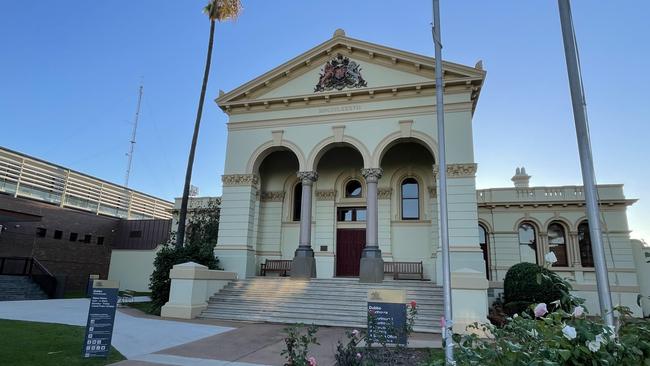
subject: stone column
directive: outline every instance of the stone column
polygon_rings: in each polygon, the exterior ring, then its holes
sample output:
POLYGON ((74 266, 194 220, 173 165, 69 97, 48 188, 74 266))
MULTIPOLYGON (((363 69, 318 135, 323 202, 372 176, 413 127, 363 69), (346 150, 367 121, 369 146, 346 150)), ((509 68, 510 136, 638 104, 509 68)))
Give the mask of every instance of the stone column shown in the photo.
POLYGON ((361 173, 365 177, 367 186, 367 193, 366 197, 367 203, 366 226, 366 246, 363 250, 360 265, 360 274, 359 278, 360 282, 369 283, 378 283, 383 281, 384 276, 383 261, 381 251, 378 245, 378 204, 377 189, 378 179, 382 177, 383 171, 381 168, 372 168, 368 169, 362 169, 361 173))
POLYGON ((292 265, 291 274, 291 278, 306 279, 316 277, 316 268, 313 249, 311 247, 312 202, 312 185, 318 178, 318 173, 314 171, 297 172, 302 184, 300 227, 299 246, 296 250, 292 265))

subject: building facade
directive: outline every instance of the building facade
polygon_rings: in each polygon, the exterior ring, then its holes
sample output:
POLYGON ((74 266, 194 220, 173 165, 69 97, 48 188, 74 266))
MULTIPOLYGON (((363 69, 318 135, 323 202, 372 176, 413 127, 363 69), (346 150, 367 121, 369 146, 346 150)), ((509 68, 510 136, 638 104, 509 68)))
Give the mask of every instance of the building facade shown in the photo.
MULTIPOLYGON (((225 269, 246 277, 258 275, 260 264, 269 259, 293 259, 292 275, 322 278, 357 276, 365 283, 383 280, 383 261, 423 262, 425 278, 438 283, 441 278, 437 173, 437 148, 434 59, 350 38, 338 29, 332 38, 280 66, 218 98, 217 103, 229 117, 219 237, 215 252, 225 269)), ((456 321, 462 323, 485 319, 489 288, 498 289, 509 266, 522 261, 540 261, 546 249, 552 250, 567 263, 557 268, 586 283, 593 283, 593 271, 583 259, 579 237, 584 214, 580 187, 527 187, 487 190, 476 191, 475 177, 477 172, 473 147, 472 118, 486 74, 479 61, 474 68, 443 61, 448 185, 450 252, 456 321), (527 251, 518 241, 520 224, 530 224, 535 232, 527 251), (557 228, 564 229, 564 253, 558 247, 557 228), (562 196, 572 190, 581 194, 562 196)), ((612 239, 611 246, 625 299, 637 288, 624 208, 633 202, 625 199, 621 186, 602 186, 602 197, 608 205, 605 211, 612 239)))

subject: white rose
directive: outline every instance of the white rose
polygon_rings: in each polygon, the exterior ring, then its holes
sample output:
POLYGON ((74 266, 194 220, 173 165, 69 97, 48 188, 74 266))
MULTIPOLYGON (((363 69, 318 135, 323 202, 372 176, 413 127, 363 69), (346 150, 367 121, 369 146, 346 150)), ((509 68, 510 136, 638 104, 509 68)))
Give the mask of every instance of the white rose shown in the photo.
POLYGON ((591 352, 596 352, 600 349, 601 345, 601 343, 597 341, 587 341, 586 344, 588 348, 591 352))
POLYGON ((576 306, 573 311, 572 314, 574 317, 581 317, 584 313, 584 308, 581 306, 576 306))
POLYGON ((562 330, 563 335, 568 339, 571 340, 575 339, 577 335, 577 332, 575 328, 570 326, 566 325, 562 330))
POLYGON ((602 344, 606 344, 607 342, 604 335, 602 334, 598 334, 600 335, 596 335, 595 340, 597 342, 602 344))
POLYGON ((544 258, 545 258, 545 261, 551 264, 553 264, 557 262, 557 258, 554 252, 550 252, 546 254, 544 258))

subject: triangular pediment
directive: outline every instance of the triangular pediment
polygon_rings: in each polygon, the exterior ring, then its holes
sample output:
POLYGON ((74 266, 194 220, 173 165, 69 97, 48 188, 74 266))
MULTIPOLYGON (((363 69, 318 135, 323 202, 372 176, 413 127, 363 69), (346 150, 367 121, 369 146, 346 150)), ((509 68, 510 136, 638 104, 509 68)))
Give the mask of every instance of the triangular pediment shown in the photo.
MULTIPOLYGON (((403 51, 346 37, 342 30, 337 30, 334 37, 287 62, 227 93, 220 95, 216 101, 221 108, 228 112, 234 107, 261 104, 267 106, 276 102, 287 104, 294 100, 304 100, 334 97, 339 94, 348 95, 366 93, 372 95, 375 91, 405 89, 410 88, 419 92, 422 88, 435 87, 435 58, 403 51)), ((475 89, 477 97, 486 73, 479 67, 471 67, 443 61, 444 80, 445 86, 456 84, 475 89)))

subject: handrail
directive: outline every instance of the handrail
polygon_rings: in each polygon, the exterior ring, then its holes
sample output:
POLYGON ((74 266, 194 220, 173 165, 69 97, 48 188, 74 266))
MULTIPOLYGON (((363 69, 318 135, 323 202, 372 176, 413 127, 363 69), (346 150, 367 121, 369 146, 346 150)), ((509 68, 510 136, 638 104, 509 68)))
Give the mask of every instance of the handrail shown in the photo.
POLYGON ((3 257, 0 257, 0 275, 29 276, 32 281, 39 285, 42 291, 46 293, 49 298, 53 298, 55 296, 57 285, 57 281, 54 275, 39 261, 33 257, 7 256, 3 257), (7 261, 16 261, 15 265, 7 267, 7 261))

